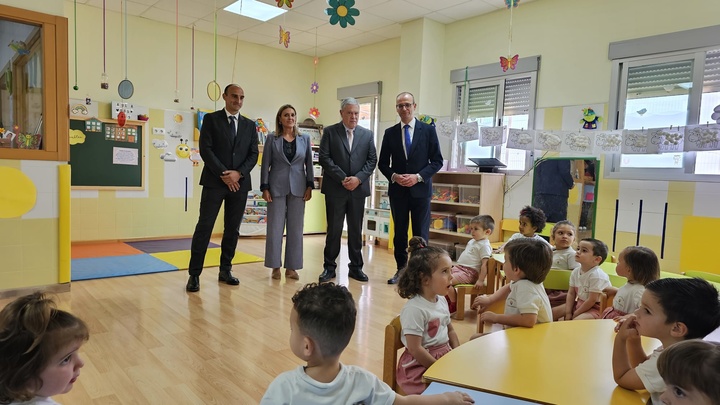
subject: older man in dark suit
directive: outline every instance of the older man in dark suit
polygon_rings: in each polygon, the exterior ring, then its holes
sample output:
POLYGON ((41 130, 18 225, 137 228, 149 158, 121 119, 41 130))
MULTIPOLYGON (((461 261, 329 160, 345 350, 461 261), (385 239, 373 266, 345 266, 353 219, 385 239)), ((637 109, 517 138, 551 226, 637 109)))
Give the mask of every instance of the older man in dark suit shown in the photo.
POLYGON ((359 115, 359 102, 353 98, 342 99, 340 113, 342 121, 324 129, 319 152, 319 160, 323 170, 321 192, 325 195, 326 207, 327 231, 324 252, 324 269, 319 278, 319 282, 326 282, 336 277, 336 260, 340 251, 343 223, 347 216, 348 249, 350 262, 348 276, 359 281, 369 281, 362 269, 364 263, 362 255, 362 225, 364 212, 365 198, 370 195, 370 178, 377 162, 377 157, 373 134, 370 130, 357 126, 359 115))
POLYGON ((229 84, 222 94, 226 108, 206 115, 203 120, 199 142, 200 154, 204 162, 200 183, 203 186, 199 211, 199 218, 193 235, 189 265, 189 278, 185 289, 190 292, 197 292, 200 288, 199 280, 213 227, 221 206, 224 201, 224 230, 221 246, 221 254, 218 281, 231 285, 239 285, 239 280, 232 275, 231 269, 238 239, 238 230, 245 208, 248 193, 252 188, 250 172, 257 163, 258 157, 258 139, 254 122, 238 114, 245 97, 243 89, 238 84, 229 84))
POLYGON ((407 263, 407 251, 409 219, 412 219, 412 236, 420 236, 428 241, 430 222, 430 201, 432 194, 432 177, 444 164, 435 128, 414 118, 414 113, 416 106, 413 94, 404 91, 396 97, 396 108, 401 122, 387 129, 384 135, 380 152, 378 167, 385 177, 390 180, 388 192, 395 233, 393 240, 397 271, 388 281, 389 285, 397 283, 399 275, 407 263))

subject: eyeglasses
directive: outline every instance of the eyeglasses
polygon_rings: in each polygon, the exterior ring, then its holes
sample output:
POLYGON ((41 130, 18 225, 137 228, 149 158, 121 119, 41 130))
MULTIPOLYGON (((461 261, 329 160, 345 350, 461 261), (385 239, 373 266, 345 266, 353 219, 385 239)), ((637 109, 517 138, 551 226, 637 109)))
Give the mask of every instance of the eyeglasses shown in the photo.
POLYGON ((409 109, 414 105, 409 103, 408 103, 405 103, 401 104, 397 104, 396 107, 398 109, 409 109))

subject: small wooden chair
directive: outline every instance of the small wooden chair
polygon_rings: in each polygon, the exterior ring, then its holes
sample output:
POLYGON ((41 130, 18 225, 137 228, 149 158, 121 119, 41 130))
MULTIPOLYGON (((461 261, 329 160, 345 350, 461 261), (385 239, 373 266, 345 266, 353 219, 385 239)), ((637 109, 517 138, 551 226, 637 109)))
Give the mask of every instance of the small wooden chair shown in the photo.
POLYGON ((474 284, 459 284, 455 286, 457 292, 456 311, 454 317, 457 320, 463 320, 465 313, 465 297, 469 294, 471 298, 470 303, 479 295, 486 294, 490 294, 495 291, 494 287, 496 283, 496 274, 498 265, 500 265, 494 258, 490 257, 487 263, 488 272, 487 270, 486 286, 480 289, 475 288, 474 284))
POLYGON ((398 386, 396 376, 398 357, 398 350, 405 348, 400 338, 401 337, 402 329, 399 316, 395 316, 385 328, 384 350, 383 367, 383 381, 393 389, 398 394, 404 395, 402 389, 398 386))

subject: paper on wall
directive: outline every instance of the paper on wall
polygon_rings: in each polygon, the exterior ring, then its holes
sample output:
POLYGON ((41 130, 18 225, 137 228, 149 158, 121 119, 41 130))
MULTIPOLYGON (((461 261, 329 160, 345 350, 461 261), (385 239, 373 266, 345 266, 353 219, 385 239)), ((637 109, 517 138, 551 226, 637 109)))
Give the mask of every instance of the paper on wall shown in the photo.
POLYGON ((591 155, 594 149, 595 135, 595 130, 587 130, 585 131, 580 130, 576 131, 566 131, 565 140, 562 145, 562 151, 567 152, 576 152, 587 155, 591 155))
POLYGON ((448 121, 440 121, 436 123, 436 131, 438 136, 443 137, 450 139, 454 139, 457 127, 457 123, 455 121, 451 121, 447 120, 448 121))
POLYGON ((684 151, 697 151, 718 150, 720 147, 720 126, 715 124, 711 125, 695 125, 684 127, 684 151))
POLYGON ((479 140, 480 133, 479 132, 478 124, 475 120, 471 122, 465 123, 460 124, 457 128, 457 133, 458 143, 476 140, 479 140))
POLYGON ((515 129, 511 128, 508 132, 507 143, 506 147, 508 148, 524 150, 533 150, 536 148, 534 147, 535 131, 533 130, 529 130, 515 129))
POLYGON ((498 146, 504 144, 507 139, 506 127, 502 126, 503 127, 484 127, 480 128, 481 135, 480 138, 480 146, 498 146))
POLYGON ((595 149, 597 153, 617 153, 621 151, 622 139, 622 130, 614 130, 610 131, 595 131, 595 149))

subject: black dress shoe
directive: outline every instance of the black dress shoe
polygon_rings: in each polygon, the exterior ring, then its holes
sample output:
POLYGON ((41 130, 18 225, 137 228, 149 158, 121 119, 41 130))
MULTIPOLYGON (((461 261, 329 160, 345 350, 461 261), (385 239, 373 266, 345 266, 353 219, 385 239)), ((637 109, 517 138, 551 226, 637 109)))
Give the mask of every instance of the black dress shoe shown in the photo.
POLYGON ((336 273, 335 270, 330 270, 326 268, 322 272, 319 277, 319 283, 323 283, 327 282, 336 277, 336 273))
POLYGON ((223 282, 224 282, 229 285, 239 285, 239 280, 235 277, 233 276, 231 271, 219 271, 218 281, 223 282))
POLYGON ((360 269, 352 270, 351 268, 348 273, 348 277, 357 280, 357 281, 366 282, 368 281, 368 276, 360 269))
POLYGON ((400 270, 398 270, 391 278, 387 280, 387 283, 390 284, 396 284, 398 281, 400 274, 400 270))
POLYGON ((191 292, 198 292, 200 288, 199 277, 199 276, 194 275, 190 275, 187 282, 186 287, 186 291, 191 292))

